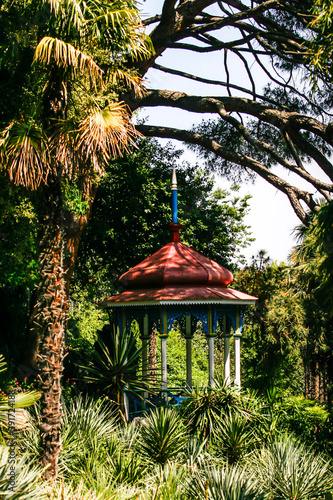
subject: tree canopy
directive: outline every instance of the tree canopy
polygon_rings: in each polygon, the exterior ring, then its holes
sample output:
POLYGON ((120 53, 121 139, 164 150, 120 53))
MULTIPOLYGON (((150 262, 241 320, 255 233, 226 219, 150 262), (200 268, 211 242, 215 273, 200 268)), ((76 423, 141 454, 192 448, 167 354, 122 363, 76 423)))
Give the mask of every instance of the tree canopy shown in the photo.
POLYGON ((89 225, 82 237, 75 276, 75 280, 85 287, 90 286, 94 297, 102 300, 119 288, 118 278, 121 274, 147 257, 168 242, 169 237, 166 228, 171 219, 171 208, 170 187, 172 166, 177 164, 178 194, 178 209, 179 221, 184 227, 181 234, 182 242, 229 268, 235 267, 244 261, 242 251, 251 241, 249 227, 243 222, 248 209, 248 196, 242 198, 237 194, 237 185, 230 192, 214 188, 214 178, 207 172, 180 159, 182 151, 174 149, 171 145, 161 146, 154 140, 140 141, 139 149, 111 162, 101 183, 93 207, 89 225))
POLYGON ((244 2, 237 0, 164 0, 155 14, 144 20, 154 46, 155 52, 151 57, 135 64, 141 76, 149 75, 148 70, 152 69, 188 80, 207 84, 205 93, 201 95, 190 95, 174 89, 149 89, 141 96, 126 95, 126 100, 132 110, 148 107, 172 107, 209 117, 195 128, 169 127, 163 125, 162 116, 155 125, 139 125, 137 129, 148 136, 173 138, 192 145, 210 164, 213 169, 228 175, 259 175, 286 195, 300 220, 309 223, 308 213, 318 210, 320 197, 329 202, 332 193, 333 167, 330 159, 333 142, 331 118, 332 96, 332 67, 329 63, 331 55, 327 56, 328 65, 316 67, 316 87, 314 83, 314 67, 321 38, 319 17, 322 1, 315 9, 312 1, 275 0, 244 2), (213 74, 202 77, 199 72, 200 63, 196 64, 198 74, 190 74, 186 69, 186 55, 189 51, 198 55, 212 53, 217 54, 213 74), (158 58, 172 51, 180 58, 167 58, 171 65, 161 65, 158 58), (286 174, 279 174, 275 169, 277 165, 286 174), (267 84, 261 89, 264 76, 267 84))

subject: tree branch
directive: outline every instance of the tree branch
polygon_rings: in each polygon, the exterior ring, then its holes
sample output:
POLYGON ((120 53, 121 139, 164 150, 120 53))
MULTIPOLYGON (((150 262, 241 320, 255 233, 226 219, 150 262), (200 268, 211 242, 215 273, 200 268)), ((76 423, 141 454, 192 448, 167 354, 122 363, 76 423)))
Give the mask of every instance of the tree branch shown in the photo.
POLYGON ((297 216, 306 224, 308 223, 308 217, 300 202, 301 199, 310 209, 314 210, 316 205, 310 194, 306 191, 301 190, 275 175, 260 162, 246 155, 231 151, 223 147, 214 140, 208 139, 195 132, 166 127, 162 127, 142 125, 138 125, 137 129, 146 136, 175 139, 187 143, 201 146, 226 160, 243 167, 251 169, 280 191, 287 195, 297 216))

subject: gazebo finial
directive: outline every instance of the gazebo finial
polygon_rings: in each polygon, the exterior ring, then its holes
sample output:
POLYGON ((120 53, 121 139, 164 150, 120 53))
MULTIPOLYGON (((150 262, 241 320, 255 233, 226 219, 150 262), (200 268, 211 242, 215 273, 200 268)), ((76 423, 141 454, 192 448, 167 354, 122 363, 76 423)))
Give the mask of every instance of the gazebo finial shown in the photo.
POLYGON ((176 175, 175 166, 173 166, 172 177, 172 183, 171 187, 172 195, 171 201, 172 211, 172 223, 178 223, 178 217, 177 196, 177 179, 176 175))
POLYGON ((171 242, 176 242, 176 243, 180 241, 180 237, 179 232, 183 227, 178 222, 178 217, 177 194, 177 179, 176 175, 175 166, 173 166, 172 174, 171 191, 171 199, 172 219, 171 223, 169 223, 168 227, 170 234, 171 242))

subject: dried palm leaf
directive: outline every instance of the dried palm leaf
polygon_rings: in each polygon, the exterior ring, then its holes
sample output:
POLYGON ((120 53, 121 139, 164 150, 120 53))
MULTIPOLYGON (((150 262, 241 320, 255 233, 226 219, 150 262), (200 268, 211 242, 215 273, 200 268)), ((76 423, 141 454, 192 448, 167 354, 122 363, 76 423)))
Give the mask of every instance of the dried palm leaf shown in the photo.
POLYGON ((80 138, 78 146, 81 154, 86 160, 90 159, 93 164, 95 172, 100 174, 102 169, 101 162, 107 162, 111 157, 115 157, 118 155, 122 155, 122 151, 128 151, 128 147, 135 144, 135 139, 141 136, 141 135, 130 122, 129 117, 124 103, 113 103, 102 110, 98 109, 93 110, 92 113, 83 120, 79 128, 80 134, 80 138))
POLYGON ((40 184, 47 182, 47 178, 50 172, 50 163, 48 160, 48 143, 47 138, 44 133, 35 127, 34 125, 28 124, 23 119, 20 122, 16 121, 12 122, 2 133, 0 137, 0 156, 1 162, 7 170, 10 178, 15 184, 24 186, 25 188, 34 190, 38 188, 40 184))

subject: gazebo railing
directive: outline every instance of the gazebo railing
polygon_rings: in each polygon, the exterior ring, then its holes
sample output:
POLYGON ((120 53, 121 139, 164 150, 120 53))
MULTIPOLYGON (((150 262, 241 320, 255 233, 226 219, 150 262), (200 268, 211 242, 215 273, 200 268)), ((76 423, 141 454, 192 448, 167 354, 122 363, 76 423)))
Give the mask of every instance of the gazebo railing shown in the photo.
POLYGON ((142 398, 142 391, 125 391, 129 406, 129 416, 131 420, 136 417, 141 416, 145 413, 149 413, 153 409, 161 407, 173 407, 179 409, 181 403, 188 399, 188 395, 186 395, 186 388, 182 387, 173 387, 165 390, 161 389, 157 392, 153 392, 146 398, 142 398))

